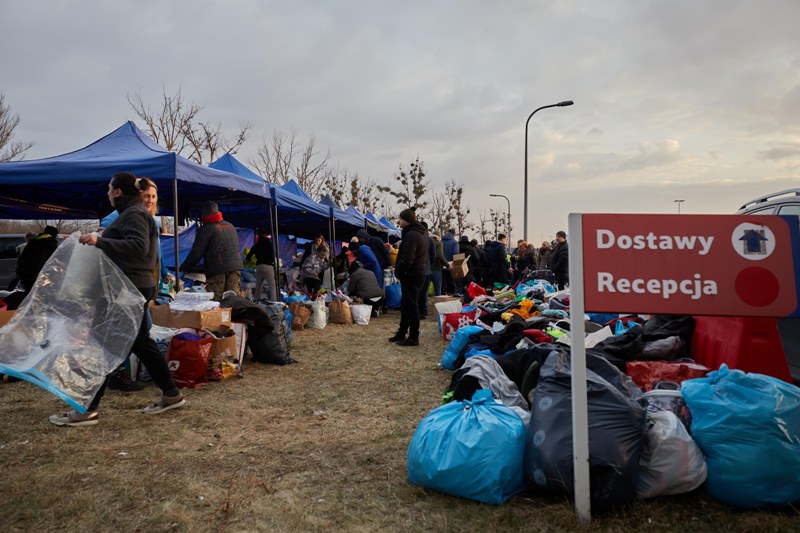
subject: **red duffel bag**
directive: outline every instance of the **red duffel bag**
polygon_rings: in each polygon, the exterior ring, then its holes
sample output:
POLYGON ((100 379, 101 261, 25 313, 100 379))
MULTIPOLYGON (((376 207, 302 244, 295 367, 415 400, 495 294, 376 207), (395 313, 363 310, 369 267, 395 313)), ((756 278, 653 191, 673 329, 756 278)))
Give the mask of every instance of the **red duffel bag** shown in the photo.
POLYGON ((194 333, 184 332, 176 335, 171 339, 167 354, 167 359, 173 380, 178 388, 193 388, 208 382, 206 372, 211 349, 214 338, 210 336, 203 338, 194 333))

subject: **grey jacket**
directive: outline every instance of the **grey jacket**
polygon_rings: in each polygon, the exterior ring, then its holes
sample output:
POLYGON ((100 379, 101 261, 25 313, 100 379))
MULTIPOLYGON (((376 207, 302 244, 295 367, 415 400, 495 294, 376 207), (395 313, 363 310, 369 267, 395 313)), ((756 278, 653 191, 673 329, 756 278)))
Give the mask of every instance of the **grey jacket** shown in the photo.
POLYGON ((358 268, 349 276, 348 293, 352 296, 358 296, 366 301, 375 298, 383 297, 383 291, 378 285, 376 278, 372 272, 364 268, 358 268))
POLYGON ((191 272, 200 260, 203 259, 205 275, 210 275, 241 270, 243 266, 239 245, 238 236, 235 227, 225 220, 204 224, 198 231, 193 245, 189 254, 181 265, 180 270, 186 272, 191 272))
MULTIPOLYGON (((151 288, 156 286, 156 268, 159 247, 158 230, 155 221, 143 204, 139 203, 127 207, 119 206, 120 215, 106 228, 96 242, 96 247, 104 251, 109 258, 118 266, 137 288, 151 288)), ((116 203, 120 205, 124 201, 117 198, 116 203)))

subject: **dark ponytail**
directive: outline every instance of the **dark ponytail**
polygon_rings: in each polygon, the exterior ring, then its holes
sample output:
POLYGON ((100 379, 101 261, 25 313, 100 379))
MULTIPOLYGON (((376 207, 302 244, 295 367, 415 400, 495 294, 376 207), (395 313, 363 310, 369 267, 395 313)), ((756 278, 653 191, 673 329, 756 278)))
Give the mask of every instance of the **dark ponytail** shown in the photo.
POLYGON ((111 184, 112 189, 118 189, 122 191, 123 195, 115 200, 115 205, 120 212, 131 205, 144 202, 140 196, 141 188, 146 186, 142 179, 130 173, 124 172, 112 175, 111 184))

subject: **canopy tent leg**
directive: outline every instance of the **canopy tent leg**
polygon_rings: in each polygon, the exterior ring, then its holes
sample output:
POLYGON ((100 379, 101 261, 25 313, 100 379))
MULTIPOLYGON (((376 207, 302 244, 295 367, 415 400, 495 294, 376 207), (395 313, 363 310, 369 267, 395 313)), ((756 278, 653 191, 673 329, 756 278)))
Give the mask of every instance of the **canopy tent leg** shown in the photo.
POLYGON ((274 187, 270 187, 272 199, 267 201, 267 205, 270 215, 271 231, 273 243, 273 267, 275 279, 275 284, 278 301, 281 301, 280 292, 280 271, 279 244, 278 240, 279 236, 278 225, 278 219, 277 204, 275 200, 275 192, 274 187))
POLYGON ((179 249, 178 222, 178 182, 177 178, 173 178, 173 224, 174 244, 175 268, 176 288, 177 292, 181 291, 182 287, 180 275, 179 249))

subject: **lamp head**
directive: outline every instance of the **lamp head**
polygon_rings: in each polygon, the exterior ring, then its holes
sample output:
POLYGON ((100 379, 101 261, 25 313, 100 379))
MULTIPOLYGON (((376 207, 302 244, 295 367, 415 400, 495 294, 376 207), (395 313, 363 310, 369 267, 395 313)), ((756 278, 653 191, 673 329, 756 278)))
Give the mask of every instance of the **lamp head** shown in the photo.
POLYGON ((571 100, 567 100, 558 103, 557 106, 561 107, 570 106, 574 104, 575 103, 571 100))

